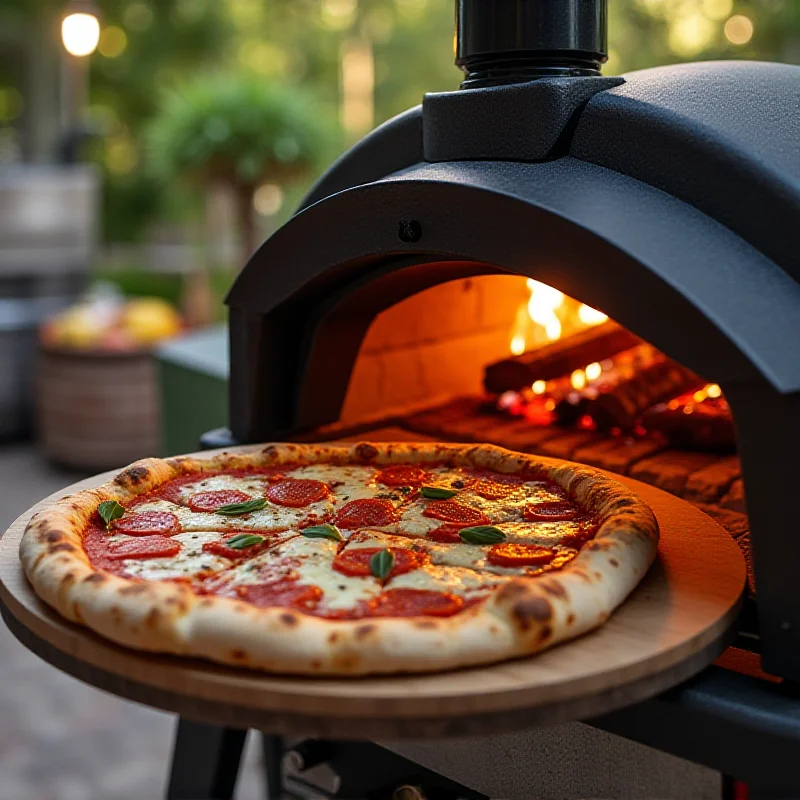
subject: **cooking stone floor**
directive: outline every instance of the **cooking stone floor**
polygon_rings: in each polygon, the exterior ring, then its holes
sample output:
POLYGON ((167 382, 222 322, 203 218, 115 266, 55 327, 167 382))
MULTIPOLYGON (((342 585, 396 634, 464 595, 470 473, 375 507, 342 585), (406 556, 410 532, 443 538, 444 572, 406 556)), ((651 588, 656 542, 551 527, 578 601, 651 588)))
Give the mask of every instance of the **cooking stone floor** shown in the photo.
MULTIPOLYGON (((174 716, 108 695, 61 673, 25 649, 0 621, 0 800, 156 800, 164 796, 172 745, 174 716)), ((0 447, 0 533, 19 515, 42 498, 84 476, 49 466, 32 446, 0 447)), ((264 797, 256 736, 250 736, 237 788, 236 800, 260 800, 264 797)))

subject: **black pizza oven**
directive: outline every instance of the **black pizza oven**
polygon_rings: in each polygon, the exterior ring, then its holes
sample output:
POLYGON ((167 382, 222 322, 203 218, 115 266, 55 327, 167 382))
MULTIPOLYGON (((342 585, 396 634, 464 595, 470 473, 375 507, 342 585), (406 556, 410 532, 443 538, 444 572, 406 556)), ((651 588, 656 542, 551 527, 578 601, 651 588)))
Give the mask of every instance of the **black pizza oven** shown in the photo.
POLYGON ((506 272, 536 278, 603 312, 677 361, 721 386, 734 415, 750 517, 764 666, 775 674, 800 679, 800 539, 796 532, 796 477, 800 440, 800 264, 796 230, 800 219, 800 67, 769 63, 719 62, 680 65, 607 78, 599 74, 606 50, 606 3, 600 0, 458 0, 456 61, 467 75, 459 91, 426 95, 422 103, 379 127, 339 159, 318 181, 293 217, 255 252, 228 295, 231 330, 230 430, 234 443, 264 441, 337 420, 362 339, 377 313, 432 285, 466 276, 506 272))

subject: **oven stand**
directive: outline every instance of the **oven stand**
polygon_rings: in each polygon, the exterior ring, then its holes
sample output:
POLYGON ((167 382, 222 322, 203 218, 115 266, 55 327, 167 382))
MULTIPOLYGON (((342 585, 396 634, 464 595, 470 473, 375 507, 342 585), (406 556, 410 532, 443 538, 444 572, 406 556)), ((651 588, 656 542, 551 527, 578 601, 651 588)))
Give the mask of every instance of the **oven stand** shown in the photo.
MULTIPOLYGON (((585 722, 589 725, 702 765, 742 781, 750 787, 749 800, 795 800, 800 797, 800 686, 786 681, 777 683, 713 665, 687 682, 656 697, 585 722)), ((414 800, 414 795, 395 795, 397 788, 406 785, 423 787, 422 796, 439 800, 484 800, 488 799, 373 743, 313 740, 287 748, 317 755, 298 759, 305 768, 324 762, 340 779, 336 791, 309 791, 301 775, 283 776, 283 758, 287 749, 280 737, 262 735, 269 800, 287 797, 342 798, 349 800, 414 800)), ((168 800, 231 800, 246 732, 180 720, 178 724, 168 800)))
MULTIPOLYGON (((282 737, 261 733, 261 740, 266 779, 265 800, 320 800, 324 798, 350 800, 488 800, 489 798, 421 766, 378 745, 369 742, 310 740, 293 744, 290 752, 282 737), (324 754, 324 761, 309 760, 301 766, 308 769, 323 762, 333 776, 333 786, 325 788, 305 780, 300 774, 284 775, 284 760, 287 753, 310 752, 324 754)), ((167 800, 232 800, 247 731, 194 722, 180 717, 177 726, 167 800)))

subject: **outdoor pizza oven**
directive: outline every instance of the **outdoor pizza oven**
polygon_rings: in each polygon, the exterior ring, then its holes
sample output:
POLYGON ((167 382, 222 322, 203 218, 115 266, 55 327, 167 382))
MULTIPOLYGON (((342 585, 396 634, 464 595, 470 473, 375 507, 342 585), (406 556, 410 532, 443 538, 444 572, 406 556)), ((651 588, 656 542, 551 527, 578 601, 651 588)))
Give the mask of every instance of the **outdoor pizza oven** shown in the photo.
MULTIPOLYGON (((669 381, 665 393, 700 392, 696 402, 722 394, 730 407, 747 501, 764 668, 777 675, 800 679, 800 539, 796 531, 796 480, 800 438, 800 260, 796 241, 800 205, 800 67, 754 62, 701 63, 648 70, 619 77, 600 76, 606 50, 606 3, 602 0, 459 0, 457 62, 467 75, 459 91, 427 95, 422 103, 378 128, 338 160, 318 182, 295 215, 256 251, 230 292, 230 436, 207 436, 209 443, 246 443, 308 435, 323 426, 372 418, 395 397, 410 403, 485 383, 484 404, 525 407, 513 422, 520 430, 547 387, 496 383, 512 353, 531 349, 511 363, 546 383, 559 377, 553 358, 578 392, 587 378, 573 377, 577 364, 614 368, 607 354, 648 343, 650 358, 668 359, 701 383, 669 381), (556 345, 544 324, 545 368, 514 314, 545 285, 568 296, 575 330, 556 345), (601 327, 605 337, 629 337, 617 345, 597 343, 601 327)), ((577 413, 571 431, 613 436, 594 416, 577 413)), ((581 461, 580 449, 564 453, 581 461)))

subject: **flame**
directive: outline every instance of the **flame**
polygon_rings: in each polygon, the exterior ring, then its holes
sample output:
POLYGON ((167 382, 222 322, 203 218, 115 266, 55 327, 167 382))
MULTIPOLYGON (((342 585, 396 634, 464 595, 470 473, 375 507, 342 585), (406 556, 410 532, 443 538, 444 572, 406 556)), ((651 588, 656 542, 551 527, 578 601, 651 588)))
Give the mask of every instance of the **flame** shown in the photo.
POLYGON ((583 303, 578 310, 578 317, 583 324, 592 326, 602 324, 608 320, 608 316, 605 314, 583 303))
POLYGON ((543 380, 536 380, 532 385, 532 390, 534 394, 539 395, 544 394, 547 388, 547 383, 543 380))
POLYGON ((510 344, 510 350, 513 355, 520 355, 526 350, 526 345, 525 336, 517 334, 512 337, 510 344))
POLYGON ((705 392, 707 396, 713 399, 719 398, 722 394, 721 389, 718 384, 710 384, 705 387, 705 392))

